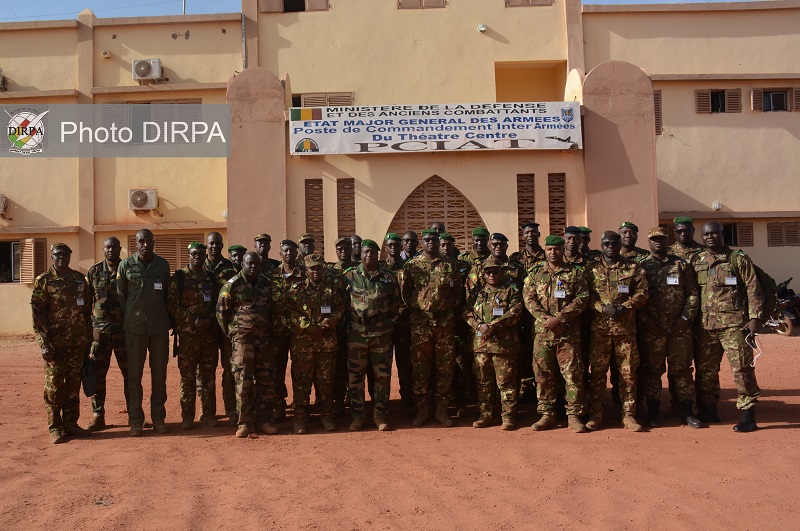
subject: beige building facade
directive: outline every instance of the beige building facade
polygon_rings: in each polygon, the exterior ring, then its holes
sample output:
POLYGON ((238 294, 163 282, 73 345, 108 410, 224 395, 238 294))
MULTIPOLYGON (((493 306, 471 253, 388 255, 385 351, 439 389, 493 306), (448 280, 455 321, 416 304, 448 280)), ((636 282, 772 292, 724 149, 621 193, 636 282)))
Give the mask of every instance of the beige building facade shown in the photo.
POLYGON ((631 220, 643 229, 681 215, 724 221, 730 242, 746 251, 779 281, 793 275, 800 258, 800 144, 800 72, 794 51, 800 46, 800 1, 654 6, 584 6, 573 0, 243 0, 241 14, 102 19, 85 10, 76 20, 0 24, 0 66, 6 81, 0 104, 16 106, 71 103, 230 103, 231 109, 230 158, 0 158, 0 194, 6 196, 0 226, 0 334, 30 331, 30 282, 49 262, 49 245, 61 240, 74 248, 73 266, 83 271, 100 260, 103 239, 116 234, 130 253, 130 237, 143 226, 156 232, 157 250, 176 267, 185 264, 185 245, 215 229, 230 243, 252 246, 253 235, 266 231, 274 237, 273 257, 280 239, 311 231, 331 260, 336 237, 355 233, 377 239, 390 230, 422 229, 433 221, 445 221, 464 249, 469 229, 480 223, 509 237, 511 250, 517 249, 519 222, 539 221, 543 235, 570 225, 589 225, 598 234, 631 220), (583 150, 526 150, 307 156, 289 156, 287 112, 291 106, 515 102, 521 101, 579 101, 583 128, 583 150), (131 59, 160 58, 166 80, 141 85, 131 76, 131 59), (158 189, 158 207, 149 212, 129 209, 129 189, 158 189))

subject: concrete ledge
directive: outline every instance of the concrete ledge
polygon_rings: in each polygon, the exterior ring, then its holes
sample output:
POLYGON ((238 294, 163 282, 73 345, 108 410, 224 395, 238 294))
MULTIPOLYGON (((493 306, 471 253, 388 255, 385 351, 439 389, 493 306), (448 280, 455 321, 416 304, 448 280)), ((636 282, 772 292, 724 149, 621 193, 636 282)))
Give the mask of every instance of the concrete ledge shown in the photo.
POLYGON ((96 232, 137 231, 143 228, 151 230, 187 230, 227 228, 227 222, 166 222, 164 223, 151 223, 129 224, 113 224, 93 225, 92 230, 96 232))
POLYGON ((739 212, 727 211, 677 211, 673 212, 665 211, 659 214, 660 219, 671 221, 674 217, 681 216, 686 216, 698 219, 761 219, 784 218, 800 218, 800 211, 743 211, 739 212))
POLYGON ((227 90, 228 82, 221 82, 219 83, 208 83, 162 84, 154 84, 131 86, 107 87, 92 87, 91 93, 95 95, 102 94, 150 93, 151 92, 170 92, 189 91, 212 90, 227 90))
POLYGON ((156 25, 198 23, 229 22, 241 22, 241 13, 222 13, 220 14, 207 14, 185 15, 163 16, 139 17, 123 17, 101 18, 96 19, 93 23, 94 27, 107 26, 156 25))
POLYGON ((28 227, 20 227, 10 226, 8 227, 0 227, 0 235, 10 235, 17 234, 21 235, 38 234, 55 234, 78 233, 80 228, 77 226, 50 226, 28 227))
POLYGON ((800 0, 774 0, 772 1, 732 2, 686 4, 651 4, 629 5, 583 5, 583 13, 629 13, 652 12, 688 12, 733 11, 763 10, 780 9, 800 9, 800 0))
POLYGON ((7 99, 11 100, 18 99, 34 99, 45 98, 68 97, 77 97, 78 93, 77 89, 61 89, 57 90, 29 91, 22 91, 0 92, 0 101, 7 99))
POLYGON ((671 82, 714 80, 751 80, 755 81, 760 80, 800 80, 800 73, 744 73, 740 74, 650 74, 651 81, 671 82))
POLYGON ((0 23, 0 31, 34 30, 49 29, 66 29, 77 28, 78 24, 77 18, 73 20, 59 20, 37 21, 11 22, 6 22, 0 23))

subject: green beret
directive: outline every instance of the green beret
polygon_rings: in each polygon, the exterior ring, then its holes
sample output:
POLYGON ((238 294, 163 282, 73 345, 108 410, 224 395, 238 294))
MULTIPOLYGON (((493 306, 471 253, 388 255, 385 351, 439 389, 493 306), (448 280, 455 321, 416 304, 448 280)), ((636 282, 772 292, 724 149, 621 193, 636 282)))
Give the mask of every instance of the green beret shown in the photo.
POLYGON ((239 252, 246 252, 247 248, 241 245, 233 245, 228 248, 228 252, 230 253, 239 252))
POLYGON ((67 244, 63 243, 56 243, 51 246, 51 253, 54 254, 59 251, 63 251, 67 252, 71 254, 73 252, 69 246, 67 244))
POLYGON ((693 220, 691 217, 685 216, 674 217, 673 222, 676 224, 693 224, 693 220))
POLYGON ((402 241, 402 240, 401 236, 396 233, 391 232, 386 234, 385 239, 386 240, 391 240, 402 241))
POLYGON ((196 249, 205 250, 207 249, 207 246, 201 242, 193 241, 188 245, 187 249, 190 250, 196 249))
POLYGON ((432 235, 439 236, 439 232, 437 230, 433 229, 425 229, 421 232, 422 236, 432 235))
POLYGON ((454 243, 455 239, 453 235, 452 235, 448 232, 444 232, 439 235, 440 236, 440 240, 449 241, 453 241, 454 243))
POLYGON ((589 228, 585 226, 578 226, 579 229, 582 234, 591 234, 592 232, 593 231, 589 228))
POLYGON ((638 234, 639 230, 638 226, 631 222, 626 221, 621 224, 619 228, 621 229, 625 228, 633 230, 637 232, 638 234))
POLYGON ((361 244, 362 249, 363 248, 368 247, 376 248, 374 249, 380 250, 380 246, 373 240, 369 239, 364 239, 361 244))
POLYGON ((555 246, 558 245, 562 245, 566 242, 565 241, 561 236, 555 235, 550 235, 545 238, 545 245, 555 246))
MULTIPOLYGON (((472 236, 477 236, 488 237, 490 233, 489 232, 485 227, 477 227, 472 230, 472 236)), ((423 233, 424 235, 424 230, 423 233)))

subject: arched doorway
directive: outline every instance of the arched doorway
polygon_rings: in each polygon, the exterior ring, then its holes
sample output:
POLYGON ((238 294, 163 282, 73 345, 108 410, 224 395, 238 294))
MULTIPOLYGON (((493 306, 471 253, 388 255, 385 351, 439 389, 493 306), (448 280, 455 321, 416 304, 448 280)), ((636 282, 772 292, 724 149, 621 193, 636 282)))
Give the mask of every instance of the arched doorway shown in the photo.
POLYGON ((439 176, 434 175, 415 188, 400 207, 390 225, 388 232, 395 232, 402 235, 405 231, 412 230, 419 233, 436 221, 444 221, 447 231, 456 238, 456 244, 461 251, 468 249, 471 244, 471 230, 477 226, 485 226, 481 216, 469 200, 456 188, 439 176))

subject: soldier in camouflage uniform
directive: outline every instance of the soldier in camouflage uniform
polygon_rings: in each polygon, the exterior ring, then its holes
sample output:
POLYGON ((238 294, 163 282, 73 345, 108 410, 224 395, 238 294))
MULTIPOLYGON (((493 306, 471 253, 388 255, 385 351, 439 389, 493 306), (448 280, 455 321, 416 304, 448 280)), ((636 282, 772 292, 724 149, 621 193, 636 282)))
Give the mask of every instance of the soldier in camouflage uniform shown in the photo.
POLYGON ((669 247, 669 254, 675 255, 691 263, 693 258, 705 250, 705 246, 695 241, 695 229, 692 217, 680 216, 673 219, 676 242, 669 247))
POLYGON ((302 260, 307 256, 314 254, 315 250, 315 240, 311 234, 305 233, 301 234, 297 241, 298 243, 298 258, 302 260))
POLYGON ((726 355, 732 369, 738 394, 737 408, 742 410, 741 420, 733 429, 739 432, 748 432, 756 430, 755 409, 760 393, 753 366, 753 351, 744 336, 759 333, 763 316, 764 296, 751 259, 741 251, 735 251, 725 246, 721 223, 714 221, 703 224, 702 237, 707 249, 695 257, 692 264, 696 272, 701 295, 698 335, 695 346, 695 356, 697 399, 700 419, 709 422, 720 422, 717 407, 719 399, 719 373, 722 354, 726 355))
POLYGON ((128 399, 128 375, 122 312, 116 287, 117 268, 120 261, 121 244, 118 238, 112 236, 106 239, 103 246, 105 259, 88 270, 86 278, 90 288, 92 313, 93 337, 90 355, 95 359, 97 380, 95 394, 92 398, 93 421, 87 426, 90 431, 99 431, 106 428, 105 415, 106 381, 113 351, 122 374, 126 407, 128 399))
POLYGON ((648 298, 648 286, 644 271, 635 263, 623 260, 620 254, 621 244, 619 233, 608 231, 603 234, 602 242, 604 258, 592 263, 587 269, 590 297, 589 309, 592 313, 592 329, 590 361, 591 382, 589 406, 591 418, 586 426, 591 430, 598 430, 602 424, 602 409, 609 366, 613 359, 620 373, 620 393, 622 400, 624 426, 633 431, 642 431, 642 426, 635 420, 636 402, 636 373, 639 363, 639 358, 636 340, 636 327, 635 310, 644 306, 648 298))
POLYGON ((321 422, 325 431, 335 431, 336 427, 332 419, 334 374, 337 343, 336 327, 343 317, 346 306, 339 283, 332 277, 324 274, 324 261, 321 255, 311 255, 305 256, 304 263, 307 278, 288 286, 286 297, 287 314, 291 332, 291 370, 294 405, 294 433, 304 435, 309 415, 309 403, 312 383, 316 390, 321 422))
POLYGON ((357 266, 361 261, 361 256, 362 238, 356 234, 352 234, 350 238, 352 250, 351 251, 351 260, 353 263, 353 267, 357 266))
POLYGON ((459 253, 455 243, 455 237, 445 231, 443 231, 439 233, 440 235, 440 251, 441 255, 457 260, 460 253, 459 253))
POLYGON ((254 238, 255 248, 261 259, 261 269, 260 274, 265 275, 270 275, 274 269, 280 268, 281 262, 268 257, 271 249, 271 236, 266 233, 261 233, 254 238))
POLYGON ((502 430, 514 430, 516 422, 516 409, 518 396, 517 379, 519 356, 519 337, 518 326, 523 307, 519 285, 504 280, 503 269, 508 263, 493 256, 483 260, 481 270, 483 277, 480 288, 469 295, 465 305, 464 320, 475 330, 473 346, 474 356, 474 371, 478 384, 477 388, 480 417, 472 426, 480 429, 491 424, 493 407, 495 400, 495 387, 499 388, 501 404, 502 430))
POLYGON ((232 343, 232 370, 236 384, 236 397, 238 420, 237 437, 245 438, 257 429, 266 434, 275 434, 279 430, 269 423, 274 395, 274 351, 269 344, 269 331, 274 320, 274 313, 280 313, 281 309, 275 307, 273 295, 273 283, 259 273, 261 266, 260 256, 255 252, 247 252, 244 258, 242 271, 227 282, 221 289, 217 305, 217 321, 232 343))
POLYGON ((646 306, 637 313, 638 344, 647 369, 645 377, 639 384, 643 386, 648 408, 647 426, 656 427, 661 426, 660 407, 661 382, 668 363, 669 372, 674 382, 683 422, 694 428, 702 427, 702 423, 691 415, 695 391, 692 376, 692 324, 697 314, 699 303, 699 295, 696 276, 691 265, 676 256, 667 254, 667 234, 661 227, 654 227, 648 233, 651 255, 641 263, 647 277, 649 296, 646 306))
POLYGON ((637 246, 638 236, 638 226, 631 222, 626 222, 621 223, 619 230, 622 248, 620 254, 623 259, 634 263, 640 263, 650 255, 648 251, 637 246))
MULTIPOLYGON (((347 400, 348 374, 347 328, 347 314, 340 322, 335 330, 338 337, 338 349, 336 359, 334 387, 334 407, 333 418, 338 418, 344 415, 347 400)), ((342 278, 342 273, 357 264, 352 262, 352 243, 349 237, 340 237, 335 243, 337 262, 325 264, 325 272, 335 280, 344 294, 345 290, 345 285, 342 278)))
MULTIPOLYGON (((219 363, 222 368, 222 393, 225 411, 231 425, 235 425, 236 421, 235 384, 231 370, 231 344, 220 328, 216 326, 212 326, 213 332, 214 351, 219 351, 219 363)), ((206 238, 207 252, 207 257, 204 265, 209 274, 213 276, 215 283, 214 290, 212 294, 212 301, 216 302, 221 288, 224 284, 238 272, 234 267, 232 262, 221 255, 224 247, 223 238, 219 232, 210 232, 206 238)), ((202 389, 201 375, 198 368, 197 388, 202 389)))
POLYGON ((583 239, 583 237, 579 227, 575 226, 567 226, 564 230, 564 250, 563 261, 569 264, 585 267, 588 262, 587 258, 581 251, 581 246, 583 239))
POLYGON ((410 319, 412 334, 411 359, 413 372, 414 394, 417 401, 417 414, 413 421, 414 426, 420 427, 426 423, 429 417, 429 394, 428 387, 432 372, 436 373, 436 418, 443 426, 450 427, 454 423, 447 413, 447 406, 453 398, 452 386, 454 361, 456 311, 463 300, 463 291, 458 262, 440 255, 439 235, 435 230, 427 229, 423 232, 424 249, 422 254, 408 261, 404 266, 401 284, 402 301, 411 311, 410 319))
MULTIPOLYGON (((288 390, 286 386, 286 372, 288 364, 291 338, 291 328, 289 322, 284 319, 279 319, 271 331, 271 343, 275 351, 275 364, 274 368, 275 380, 275 400, 271 422, 275 425, 286 420, 286 399, 288 395, 288 390)), ((294 241, 286 239, 281 241, 280 248, 281 266, 273 270, 272 281, 277 290, 273 296, 278 295, 282 300, 286 297, 289 291, 293 286, 302 284, 306 279, 306 271, 303 263, 297 261, 298 247, 294 241)))
POLYGON ((392 364, 392 333, 401 303, 398 282, 393 273, 378 262, 380 248, 375 241, 367 239, 362 242, 361 262, 357 267, 348 269, 343 275, 346 288, 349 294, 348 319, 348 345, 349 391, 352 422, 349 431, 357 431, 362 428, 366 415, 364 409, 364 377, 370 359, 374 377, 374 404, 373 421, 381 432, 389 429, 387 418, 389 402, 392 364))
POLYGON ((421 253, 417 250, 418 244, 418 236, 416 232, 409 230, 404 233, 402 239, 402 245, 401 258, 406 261, 421 253))
POLYGON ((242 269, 242 263, 243 257, 247 250, 245 246, 239 245, 233 245, 228 248, 228 250, 231 264, 235 274, 240 272, 242 269))
POLYGON ((200 395, 202 410, 202 421, 209 427, 217 426, 215 377, 218 343, 216 339, 217 327, 215 322, 216 286, 214 279, 204 266, 207 246, 199 242, 191 242, 188 247, 189 265, 182 269, 175 271, 169 282, 167 296, 168 309, 175 323, 174 332, 178 339, 177 357, 180 374, 180 401, 182 420, 181 429, 187 430, 193 429, 196 410, 196 394, 200 395))
MULTIPOLYGON (((392 333, 392 341, 394 348, 394 362, 397 369, 400 395, 407 412, 413 417, 416 413, 416 409, 413 391, 413 382, 410 358, 411 331, 409 320, 409 310, 401 303, 395 326, 392 333)), ((402 247, 402 239, 397 233, 388 233, 385 238, 384 245, 388 258, 380 264, 393 273, 400 283, 405 260, 401 257, 402 247)))
POLYGON ((594 250, 590 249, 591 234, 592 230, 585 226, 579 226, 578 229, 580 230, 582 237, 580 250, 586 259, 588 264, 590 262, 602 258, 603 254, 600 250, 594 250))
POLYGON ((57 243, 51 247, 53 265, 49 270, 36 278, 31 299, 33 327, 43 360, 45 372, 44 399, 47 411, 50 436, 52 444, 64 443, 66 436, 84 436, 90 433, 77 424, 80 412, 79 397, 81 382, 81 368, 90 347, 92 334, 90 291, 84 276, 69 267, 72 250, 65 244, 57 243))
POLYGON ((579 434, 587 430, 579 417, 584 414, 584 370, 581 352, 581 315, 588 305, 589 293, 584 267, 564 262, 564 239, 553 234, 545 239, 546 260, 534 266, 525 281, 523 292, 524 302, 535 319, 534 363, 537 385, 538 411, 543 416, 531 427, 538 431, 554 428, 556 424, 555 406, 559 384, 557 376, 562 375, 565 385, 569 427, 579 434))
POLYGON ((473 247, 471 250, 462 252, 457 259, 473 264, 476 262, 481 261, 489 256, 490 252, 488 246, 490 232, 485 227, 477 227, 472 230, 473 247))

